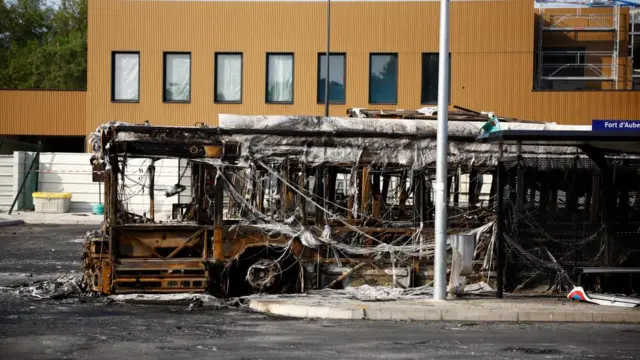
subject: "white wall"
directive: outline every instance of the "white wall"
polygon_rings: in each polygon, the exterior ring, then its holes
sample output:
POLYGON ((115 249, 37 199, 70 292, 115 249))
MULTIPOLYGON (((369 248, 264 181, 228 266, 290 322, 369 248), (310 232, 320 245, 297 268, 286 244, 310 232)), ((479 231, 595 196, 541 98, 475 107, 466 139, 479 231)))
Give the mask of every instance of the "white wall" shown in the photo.
POLYGON ((91 169, 89 161, 91 154, 79 153, 41 153, 40 157, 39 178, 39 183, 38 190, 41 192, 72 192, 71 208, 70 212, 90 212, 93 204, 98 203, 98 184, 92 182, 91 169))
MULTIPOLYGON (((92 206, 102 200, 104 203, 104 184, 92 182, 92 168, 89 162, 91 154, 65 153, 41 153, 40 161, 39 191, 48 192, 72 192, 71 212, 91 212, 92 206)), ((130 159, 125 173, 126 195, 128 211, 142 215, 144 213, 149 214, 149 184, 147 170, 150 160, 138 159, 130 159)), ((167 159, 155 162, 156 171, 155 180, 155 210, 158 220, 165 220, 172 210, 172 204, 178 202, 178 195, 167 199, 164 194, 165 190, 172 187, 178 180, 178 159, 167 159)), ((190 184, 190 173, 187 169, 181 183, 189 188, 190 184)), ((179 195, 184 203, 190 195, 189 189, 179 195)), ((184 171, 184 165, 180 168, 184 171)))
POLYGON ((0 211, 4 212, 8 211, 12 203, 14 196, 13 185, 14 187, 14 159, 13 155, 0 155, 0 211))

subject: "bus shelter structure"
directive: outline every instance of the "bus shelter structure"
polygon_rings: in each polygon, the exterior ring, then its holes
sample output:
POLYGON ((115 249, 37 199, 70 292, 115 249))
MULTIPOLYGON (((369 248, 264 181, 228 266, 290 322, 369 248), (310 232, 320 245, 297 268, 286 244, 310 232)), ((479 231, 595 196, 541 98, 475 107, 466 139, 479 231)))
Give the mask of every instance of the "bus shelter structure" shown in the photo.
POLYGON ((615 131, 499 130, 478 135, 477 142, 498 144, 497 188, 496 197, 496 276, 497 296, 502 297, 504 292, 516 292, 533 284, 548 286, 544 291, 569 291, 585 273, 594 274, 596 282, 587 284, 597 291, 610 292, 635 292, 633 274, 640 272, 640 131, 621 132, 615 131), (555 155, 523 156, 523 147, 565 146, 576 149, 572 156, 559 156, 555 155), (619 282, 620 274, 627 274, 632 277, 619 282), (515 152, 505 150, 515 147, 515 152))

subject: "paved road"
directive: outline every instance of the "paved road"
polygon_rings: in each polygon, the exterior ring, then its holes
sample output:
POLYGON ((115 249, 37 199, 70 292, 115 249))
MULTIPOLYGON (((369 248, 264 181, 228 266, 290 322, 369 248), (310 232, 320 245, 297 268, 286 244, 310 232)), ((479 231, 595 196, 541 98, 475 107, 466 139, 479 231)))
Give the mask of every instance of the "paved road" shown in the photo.
MULTIPOLYGON (((0 292, 0 359, 172 359, 353 359, 627 359, 640 358, 640 327, 629 325, 549 324, 422 323, 322 321, 279 319, 239 310, 215 310, 206 307, 189 312, 187 306, 133 305, 106 303, 102 298, 81 304, 72 299, 60 301, 46 300, 37 301, 18 297, 8 292, 0 292)), ((68 271, 77 269, 81 244, 70 241, 80 237, 87 229, 75 227, 36 227, 0 228, 0 269, 4 272, 22 273, 29 271, 37 275, 51 271, 68 271)))
POLYGON ((50 225, 44 226, 23 225, 21 226, 0 227, 0 287, 40 278, 54 278, 66 273, 81 272, 82 238, 87 231, 99 228, 95 226, 64 226, 50 225))

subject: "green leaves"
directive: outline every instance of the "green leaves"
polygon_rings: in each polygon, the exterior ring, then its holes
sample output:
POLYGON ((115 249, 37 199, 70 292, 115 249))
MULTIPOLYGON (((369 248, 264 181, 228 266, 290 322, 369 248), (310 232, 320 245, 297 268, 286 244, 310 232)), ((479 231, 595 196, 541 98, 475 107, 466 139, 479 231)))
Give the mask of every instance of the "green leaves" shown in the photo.
POLYGON ((0 88, 35 89, 86 89, 87 29, 87 0, 62 0, 57 9, 47 7, 44 0, 16 0, 12 1, 0 0, 0 88))

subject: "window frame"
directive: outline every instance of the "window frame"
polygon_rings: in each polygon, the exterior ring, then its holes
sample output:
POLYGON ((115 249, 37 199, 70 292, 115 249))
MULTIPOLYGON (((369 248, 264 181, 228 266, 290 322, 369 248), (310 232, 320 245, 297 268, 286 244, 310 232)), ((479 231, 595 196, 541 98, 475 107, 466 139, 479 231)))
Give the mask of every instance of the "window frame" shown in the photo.
MULTIPOLYGON (((335 104, 342 105, 346 104, 346 99, 347 91, 346 93, 347 85, 347 63, 346 52, 330 52, 330 56, 328 60, 329 62, 331 56, 342 56, 344 60, 343 62, 344 66, 344 100, 342 101, 333 101, 329 100, 328 103, 331 104, 335 104)), ((320 83, 321 61, 322 56, 326 56, 326 52, 319 52, 317 60, 317 77, 316 75, 317 83, 316 90, 317 94, 316 98, 318 104, 323 104, 326 102, 320 100, 320 93, 318 92, 320 83)))
MULTIPOLYGON (((425 102, 423 97, 424 89, 424 80, 423 82, 424 74, 424 61, 425 55, 438 55, 438 63, 439 61, 439 52, 425 52, 421 54, 421 75, 420 82, 421 80, 420 101, 420 105, 437 105, 438 101, 437 98, 435 102, 425 102)), ((451 77, 452 69, 451 65, 452 63, 451 61, 452 55, 450 51, 448 55, 449 57, 448 80, 449 84, 448 91, 448 100, 447 104, 450 105, 451 103, 451 77)), ((439 77, 439 69, 438 71, 438 79, 439 77)))
POLYGON ((243 104, 244 80, 243 74, 244 72, 244 57, 242 52, 215 52, 214 55, 214 103, 219 104, 243 104), (218 75, 218 55, 240 55, 240 84, 241 88, 240 95, 240 100, 226 101, 217 99, 218 75))
POLYGON ((368 89, 368 104, 383 105, 398 105, 398 98, 399 76, 399 54, 396 52, 376 52, 369 54, 369 61, 368 80, 369 84, 368 89), (373 102, 371 97, 372 93, 372 60, 374 56, 395 56, 396 60, 396 64, 395 78, 396 82, 395 87, 395 102, 373 102))
POLYGON ((141 89, 140 85, 141 81, 141 56, 140 51, 132 51, 129 50, 125 51, 112 51, 111 54, 111 103, 140 103, 141 93, 141 89), (134 54, 138 55, 138 100, 119 100, 115 99, 115 81, 116 55, 120 54, 134 54))
POLYGON ((265 103, 268 104, 276 104, 276 105, 280 104, 289 105, 294 104, 295 96, 295 54, 292 52, 267 52, 265 58, 266 62, 265 75, 265 103), (292 60, 292 92, 291 101, 268 101, 269 73, 269 55, 290 55, 292 60))
POLYGON ((181 103, 186 104, 191 103, 192 93, 192 53, 183 51, 181 52, 171 51, 163 52, 163 66, 162 91, 162 95, 163 103, 181 103), (189 100, 168 100, 166 97, 166 87, 167 65, 167 55, 189 55, 189 100))

